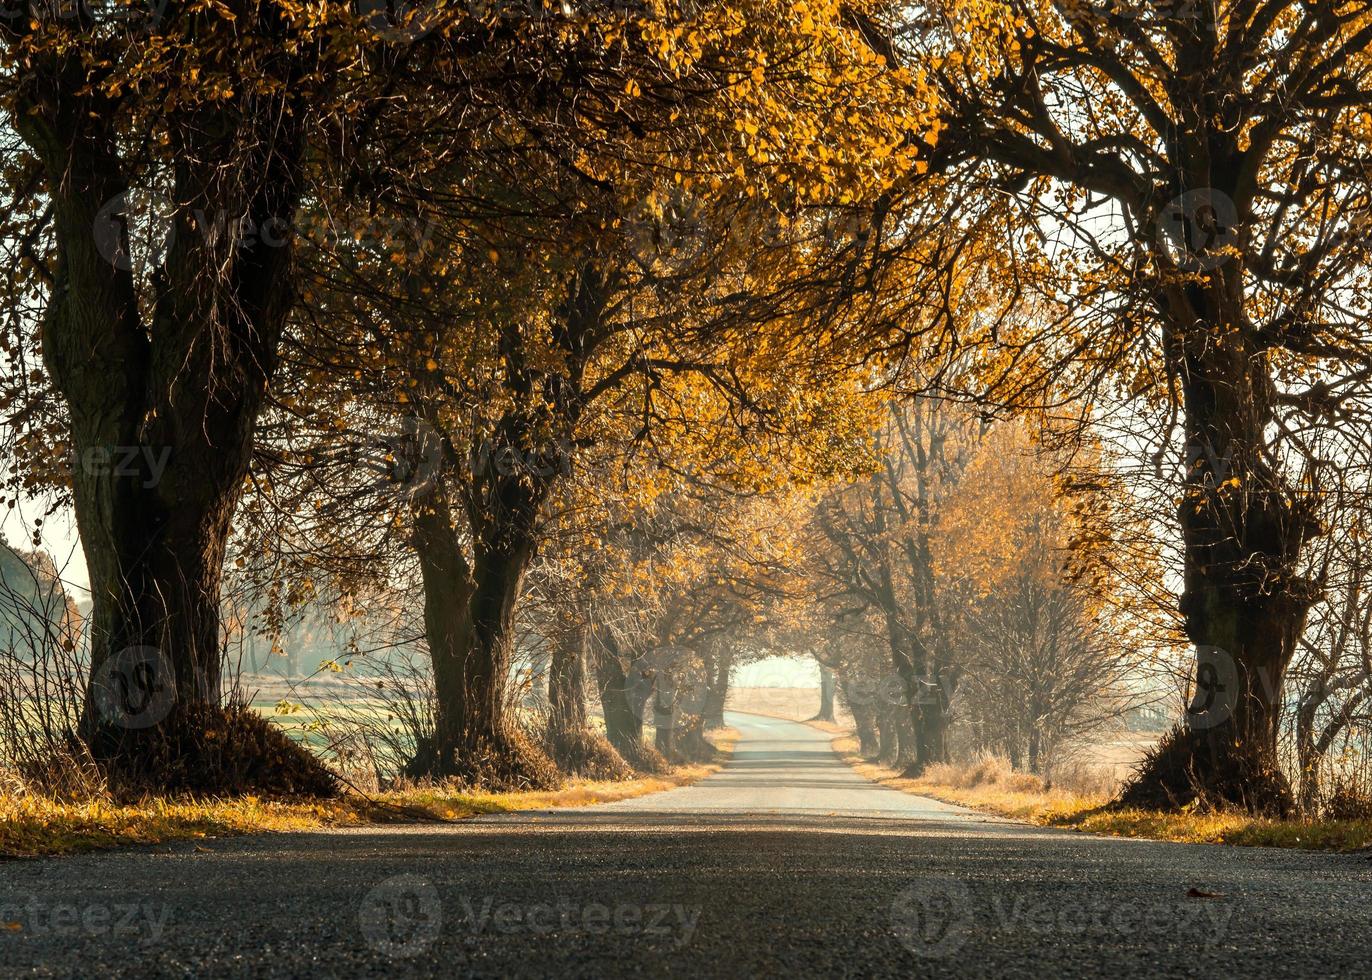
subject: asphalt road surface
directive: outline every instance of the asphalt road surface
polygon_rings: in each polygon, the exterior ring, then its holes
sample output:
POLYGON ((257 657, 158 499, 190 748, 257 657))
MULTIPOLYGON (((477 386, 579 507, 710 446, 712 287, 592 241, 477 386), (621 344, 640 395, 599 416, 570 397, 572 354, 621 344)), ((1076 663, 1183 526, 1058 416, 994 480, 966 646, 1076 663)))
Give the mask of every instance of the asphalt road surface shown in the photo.
POLYGON ((486 818, 453 826, 410 826, 213 840, 60 859, 0 862, 0 976, 384 977, 459 976, 633 977, 836 976, 1366 976, 1372 973, 1372 864, 1367 857, 1126 841, 1031 828, 882 788, 860 779, 830 752, 827 736, 800 724, 734 714, 743 737, 725 770, 693 786, 603 807, 486 818))

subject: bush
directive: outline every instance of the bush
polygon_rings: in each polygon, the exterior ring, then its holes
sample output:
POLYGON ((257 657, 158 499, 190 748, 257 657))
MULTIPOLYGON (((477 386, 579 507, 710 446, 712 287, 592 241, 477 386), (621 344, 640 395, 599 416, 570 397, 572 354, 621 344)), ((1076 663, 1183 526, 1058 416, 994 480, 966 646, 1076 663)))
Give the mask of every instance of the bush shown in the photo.
POLYGON ((1339 821, 1359 821, 1372 820, 1372 795, 1349 783, 1342 782, 1337 784, 1324 804, 1324 815, 1327 819, 1339 821))

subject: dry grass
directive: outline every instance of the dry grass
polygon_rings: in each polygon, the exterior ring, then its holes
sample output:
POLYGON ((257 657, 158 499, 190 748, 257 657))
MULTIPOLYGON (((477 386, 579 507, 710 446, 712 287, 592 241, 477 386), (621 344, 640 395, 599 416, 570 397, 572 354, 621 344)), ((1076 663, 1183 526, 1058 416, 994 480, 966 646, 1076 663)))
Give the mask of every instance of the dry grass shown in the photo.
POLYGON ((899 772, 863 759, 857 755, 858 742, 852 735, 846 735, 835 739, 832 744, 836 752, 864 777, 899 790, 1031 822, 1044 822, 1061 814, 1081 812, 1098 808, 1108 801, 1109 794, 1084 793, 1068 788, 1045 789, 1043 782, 1030 774, 1014 772, 1004 760, 989 756, 968 767, 937 765, 929 767, 924 775, 917 779, 904 777, 899 772))
POLYGON ((1172 812, 1106 809, 1114 794, 1109 784, 1093 780, 1089 773, 1080 773, 1047 789, 1036 776, 1013 772, 1003 760, 988 757, 968 766, 933 765, 918 779, 906 778, 892 770, 867 761, 857 756, 857 740, 848 734, 832 741, 835 751, 862 776, 895 789, 1040 825, 1108 835, 1204 844, 1280 847, 1348 852, 1372 849, 1372 820, 1269 820, 1238 813, 1172 812))
POLYGON ((678 767, 670 773, 621 781, 571 780, 560 790, 510 793, 472 793, 438 787, 383 794, 370 798, 351 793, 337 800, 266 801, 253 797, 226 799, 150 799, 134 804, 116 804, 104 799, 70 802, 0 791, 0 858, 72 854, 132 844, 150 844, 266 832, 286 832, 382 823, 463 820, 480 814, 595 805, 640 796, 692 783, 721 768, 737 741, 739 733, 728 729, 711 733, 710 739, 721 752, 715 762, 678 767))

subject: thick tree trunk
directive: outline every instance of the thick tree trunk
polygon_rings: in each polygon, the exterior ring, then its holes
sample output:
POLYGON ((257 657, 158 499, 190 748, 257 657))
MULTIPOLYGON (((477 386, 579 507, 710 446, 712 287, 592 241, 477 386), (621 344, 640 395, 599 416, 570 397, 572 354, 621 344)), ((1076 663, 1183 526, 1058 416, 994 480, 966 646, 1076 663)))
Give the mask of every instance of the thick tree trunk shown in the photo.
POLYGON ((1196 649, 1196 688, 1183 729, 1170 739, 1125 795, 1131 803, 1159 806, 1184 805, 1193 801, 1276 814, 1290 813, 1295 801, 1277 758, 1284 677, 1317 590, 1297 570, 1306 541, 1319 531, 1308 504, 1285 480, 1265 448, 1275 395, 1266 358, 1243 327, 1237 267, 1214 272, 1212 288, 1187 292, 1188 309, 1202 311, 1202 322, 1216 325, 1213 333, 1185 323, 1170 338, 1184 366, 1182 384, 1188 445, 1186 492, 1177 511, 1184 538, 1184 590, 1179 603, 1188 637, 1196 649))
POLYGON ((576 609, 561 617, 560 626, 550 659, 548 673, 548 694, 549 710, 543 748, 565 773, 589 779, 612 779, 629 778, 631 770, 605 737, 592 729, 588 719, 586 699, 586 660, 590 628, 583 610, 576 609))
POLYGON ((464 702, 465 654, 470 644, 469 602, 474 585, 453 521, 445 488, 439 483, 415 503, 412 544, 418 557, 424 594, 424 622, 434 681, 434 729, 431 744, 416 746, 416 757, 411 764, 411 775, 445 776, 444 760, 454 760, 462 744, 461 715, 454 707, 464 702))
POLYGON ((607 736, 611 743, 620 753, 628 758, 637 754, 642 745, 643 729, 643 718, 631 705, 628 677, 618 659, 606 651, 596 661, 598 687, 607 736))
POLYGON ((550 733, 555 736, 585 730, 588 726, 585 692, 585 660, 588 632, 588 626, 583 618, 578 617, 573 621, 563 623, 558 642, 554 644, 549 663, 548 686, 549 716, 548 722, 550 733))
POLYGON ((695 761, 707 761, 713 758, 715 754, 714 746, 705 738, 705 716, 698 714, 682 720, 677 726, 675 746, 674 747, 680 758, 695 761))
POLYGON ((888 636, 894 665, 901 680, 904 703, 899 709, 906 715, 913 730, 914 757, 901 767, 911 777, 918 776, 926 766, 947 761, 947 732, 951 707, 951 672, 935 670, 937 659, 924 642, 909 630, 895 617, 888 617, 888 636))
POLYGON ((677 697, 678 693, 675 677, 665 670, 658 670, 654 676, 651 706, 654 728, 654 746, 657 752, 670 761, 674 761, 676 757, 676 746, 675 742, 678 713, 677 697))
POLYGON ((290 298, 290 242, 242 242, 232 235, 211 236, 190 215, 230 213, 252 228, 291 226, 298 205, 302 107, 284 105, 288 92, 176 136, 186 142, 181 162, 173 170, 174 232, 156 271, 136 278, 125 216, 129 181, 110 117, 87 110, 79 82, 86 70, 56 57, 36 74, 52 70, 51 86, 22 92, 15 123, 46 171, 56 245, 55 279, 42 328, 44 362, 70 414, 73 503, 91 581, 91 678, 81 730, 97 758, 164 783, 206 766, 191 756, 205 748, 205 732, 214 729, 221 682, 220 586, 227 536, 251 458, 254 428, 272 374, 290 298), (140 303, 139 289, 151 290, 151 304, 140 303))
POLYGON ((646 693, 651 699, 651 693, 636 689, 626 669, 627 658, 623 656, 616 640, 607 630, 598 629, 593 636, 592 657, 596 675, 596 684, 608 741, 628 764, 641 771, 658 772, 668 768, 666 760, 643 742, 643 726, 645 714, 651 710, 651 700, 644 702, 640 700, 646 693))
POLYGON ((470 448, 470 482, 462 496, 472 539, 464 643, 450 652, 439 650, 434 657, 449 661, 443 668, 460 678, 460 698, 451 684, 439 697, 437 735, 431 751, 417 755, 416 768, 493 787, 551 786, 560 781, 555 766, 506 716, 506 686, 513 653, 515 610, 527 569, 535 554, 540 509, 556 479, 568 472, 567 438, 583 408, 575 389, 590 335, 597 329, 606 304, 597 269, 589 263, 572 279, 571 292, 554 319, 554 338, 568 359, 562 369, 550 370, 541 357, 531 357, 520 324, 510 320, 499 339, 505 388, 513 405, 497 420, 488 437, 470 448), (563 438, 549 438, 549 426, 563 438))
POLYGON ((890 766, 895 763, 899 749, 897 733, 900 723, 899 712, 882 707, 876 713, 876 725, 878 746, 877 761, 884 765, 890 766))
POLYGON ((920 747, 916 731, 910 717, 902 713, 897 716, 896 731, 897 749, 893 767, 905 773, 912 774, 922 770, 923 766, 920 755, 920 747))
POLYGON ((948 715, 940 703, 922 705, 915 713, 912 719, 914 744, 913 759, 903 768, 906 774, 913 777, 922 773, 927 766, 948 761, 947 743, 948 715))
POLYGON ((496 788, 541 788, 558 784, 556 768, 518 729, 506 715, 506 687, 513 651, 514 613, 524 575, 533 554, 533 531, 537 505, 509 480, 499 487, 506 492, 476 536, 473 562, 465 562, 443 490, 436 487, 417 504, 412 541, 418 555, 425 592, 425 623, 435 681, 435 728, 432 743, 420 746, 408 769, 411 775, 458 779, 468 784, 496 788))

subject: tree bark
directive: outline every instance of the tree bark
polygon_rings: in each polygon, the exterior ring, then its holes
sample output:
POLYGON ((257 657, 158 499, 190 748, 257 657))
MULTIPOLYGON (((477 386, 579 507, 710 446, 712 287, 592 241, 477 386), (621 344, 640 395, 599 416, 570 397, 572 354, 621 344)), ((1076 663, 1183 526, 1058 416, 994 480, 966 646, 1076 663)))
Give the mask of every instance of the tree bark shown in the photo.
POLYGON ((948 762, 947 739, 949 714, 942 692, 930 693, 926 690, 926 697, 931 698, 930 702, 917 706, 913 716, 915 748, 915 756, 911 763, 905 767, 905 773, 910 776, 917 776, 929 765, 948 762))
POLYGON ((582 617, 573 617, 574 621, 563 622, 558 642, 554 645, 549 664, 548 689, 549 711, 549 731, 554 737, 585 731, 588 727, 585 691, 585 659, 589 627, 582 617))
POLYGON ((899 748, 897 737, 897 730, 899 726, 899 720, 897 712, 883 708, 879 708, 876 713, 876 726, 878 747, 877 760, 884 765, 892 765, 896 760, 899 748))
POLYGON ((513 652, 514 611, 527 567, 533 556, 539 491, 508 475, 493 479, 495 503, 483 522, 475 523, 473 559, 469 564, 464 557, 444 489, 437 485, 417 504, 412 542, 419 557, 425 593, 425 622, 435 680, 435 730, 432 744, 420 746, 408 769, 411 775, 455 779, 492 788, 548 787, 559 782, 553 765, 520 733, 506 714, 506 684, 513 652))
POLYGON ((848 709, 854 720, 855 732, 859 741, 859 755, 866 759, 872 759, 880 754, 880 745, 878 732, 876 726, 876 711, 865 691, 858 691, 846 677, 840 677, 838 685, 848 709))
POLYGON ((1318 589, 1297 571, 1305 543, 1319 531, 1308 502, 1291 488, 1265 450, 1276 395, 1265 356, 1242 325, 1238 260, 1211 274, 1229 288, 1189 289, 1170 297, 1174 309, 1191 319, 1176 318, 1170 341, 1181 363, 1188 464, 1186 492, 1177 510, 1184 541, 1184 589, 1180 602, 1186 633, 1196 650, 1195 691, 1184 726, 1125 794, 1132 802, 1169 807, 1195 800, 1282 815, 1294 809, 1294 798, 1277 756, 1284 678, 1318 589), (1196 314, 1215 331, 1195 329, 1196 314))
POLYGON ((668 671, 660 669, 655 672, 650 701, 654 727, 654 748, 669 761, 674 761, 676 757, 676 729, 679 718, 678 693, 677 679, 668 671))
POLYGON ((90 626, 91 677, 81 729, 98 758, 152 752, 157 718, 112 718, 98 686, 119 678, 128 652, 155 650, 136 677, 146 693, 169 690, 182 710, 162 714, 189 725, 208 719, 221 694, 220 585, 229 527, 250 463, 255 423, 277 364, 277 350, 290 302, 290 242, 240 242, 233 234, 215 237, 191 219, 195 213, 240 215, 249 227, 291 226, 298 206, 304 112, 291 93, 254 99, 209 124, 176 131, 182 161, 172 168, 172 237, 150 282, 151 304, 142 306, 124 214, 130 180, 111 116, 88 84, 78 51, 42 56, 18 96, 15 125, 43 164, 57 245, 53 287, 42 325, 43 360, 68 409, 73 453, 72 497, 93 593, 90 626))
POLYGON ((732 651, 719 653, 713 664, 708 666, 708 685, 705 702, 704 722, 706 729, 716 729, 725 727, 724 712, 728 694, 733 657, 732 651))
POLYGON ((439 483, 416 502, 411 543, 419 560, 424 596, 425 635, 432 665, 435 691, 433 744, 419 747, 409 769, 412 775, 441 776, 451 774, 444 770, 443 760, 454 760, 462 745, 461 718, 453 708, 464 701, 465 653, 470 643, 469 601, 474 585, 455 526, 446 491, 439 483))
POLYGON ((625 759, 635 763, 643 754, 643 714, 630 702, 629 677, 620 659, 618 647, 612 636, 603 630, 598 632, 599 643, 593 652, 598 692, 608 740, 625 759))
POLYGON ((835 688, 836 686, 833 671, 824 665, 820 663, 820 707, 816 716, 812 719, 831 723, 835 722, 834 707, 835 688))

